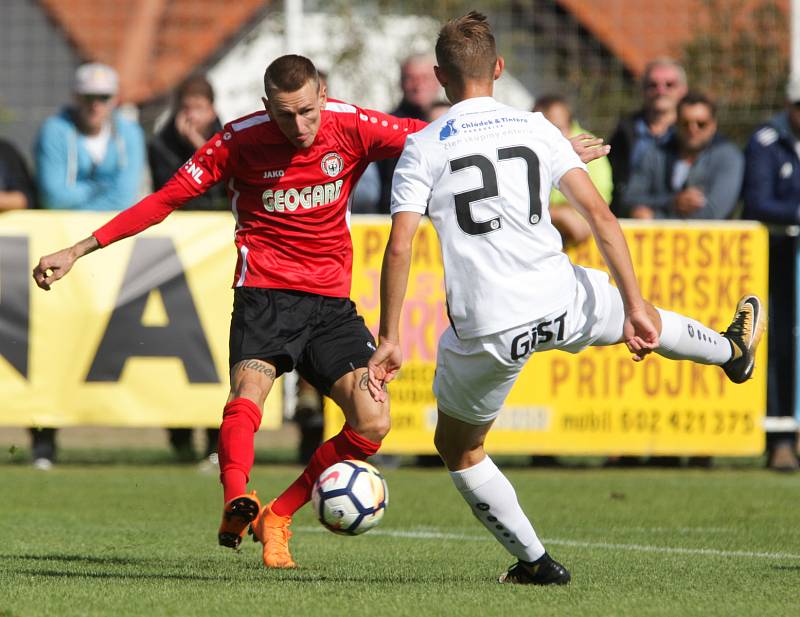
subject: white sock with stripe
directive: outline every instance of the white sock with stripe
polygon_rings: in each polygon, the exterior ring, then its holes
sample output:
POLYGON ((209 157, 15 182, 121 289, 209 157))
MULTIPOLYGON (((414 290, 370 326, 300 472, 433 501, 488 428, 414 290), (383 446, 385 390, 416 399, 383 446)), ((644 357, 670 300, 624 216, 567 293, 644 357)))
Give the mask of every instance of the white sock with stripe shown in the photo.
POLYGON ((507 550, 517 558, 526 561, 534 561, 546 553, 531 524, 519 504, 514 488, 490 458, 486 456, 485 460, 464 470, 449 472, 454 484, 470 507, 473 513, 507 550))
POLYGON ((691 360, 700 364, 721 365, 730 360, 732 353, 731 346, 728 340, 716 332, 694 320, 679 314, 658 308, 662 323, 662 330, 660 336, 660 347, 654 351, 667 358, 678 360, 691 360))

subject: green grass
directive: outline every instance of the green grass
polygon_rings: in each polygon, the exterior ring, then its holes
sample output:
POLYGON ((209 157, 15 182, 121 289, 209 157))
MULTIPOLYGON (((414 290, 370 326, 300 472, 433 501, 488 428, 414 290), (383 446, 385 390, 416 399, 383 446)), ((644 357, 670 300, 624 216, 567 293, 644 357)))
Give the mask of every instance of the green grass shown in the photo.
MULTIPOLYGON (((214 544, 222 495, 215 476, 199 474, 193 467, 161 465, 62 465, 47 473, 9 464, 0 466, 0 617, 57 616, 268 616, 515 615, 641 616, 646 615, 800 615, 800 478, 751 469, 695 470, 510 469, 508 474, 551 553, 571 569, 574 581, 566 588, 503 587, 493 581, 512 561, 472 517, 442 469, 386 471, 392 501, 382 526, 362 538, 337 537, 321 529, 306 507, 296 516, 292 544, 300 569, 282 572, 263 569, 257 545, 248 541, 238 554, 214 544), (408 537, 410 532, 429 532, 425 538, 408 537)), ((254 486, 266 499, 291 480, 300 468, 273 465, 254 468, 254 486)))

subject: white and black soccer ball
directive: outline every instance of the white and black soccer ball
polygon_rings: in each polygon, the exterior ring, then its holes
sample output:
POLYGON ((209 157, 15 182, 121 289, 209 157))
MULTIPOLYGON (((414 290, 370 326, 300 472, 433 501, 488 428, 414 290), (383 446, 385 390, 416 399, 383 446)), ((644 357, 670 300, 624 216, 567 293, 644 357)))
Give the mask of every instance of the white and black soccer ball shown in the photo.
POLYGON ((314 509, 321 523, 334 533, 350 535, 361 534, 376 526, 383 517, 388 503, 388 490, 384 477, 375 467, 363 461, 355 460, 345 460, 329 467, 321 474, 314 484, 311 497, 314 509))

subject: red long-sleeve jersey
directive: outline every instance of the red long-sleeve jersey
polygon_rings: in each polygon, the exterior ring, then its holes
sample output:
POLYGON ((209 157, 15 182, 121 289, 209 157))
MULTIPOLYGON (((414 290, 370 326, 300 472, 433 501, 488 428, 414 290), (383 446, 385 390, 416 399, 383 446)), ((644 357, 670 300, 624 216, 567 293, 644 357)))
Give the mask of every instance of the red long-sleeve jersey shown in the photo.
POLYGON ((321 124, 312 147, 300 151, 290 143, 265 111, 242 117, 228 124, 195 153, 164 187, 116 216, 93 234, 101 247, 134 234, 164 219, 169 213, 218 182, 225 181, 236 225, 235 240, 238 256, 233 285, 298 290, 333 297, 349 297, 351 284, 352 246, 349 228, 349 204, 352 191, 369 162, 401 155, 406 135, 424 128, 425 123, 414 119, 403 119, 336 101, 328 101, 321 113, 321 124))

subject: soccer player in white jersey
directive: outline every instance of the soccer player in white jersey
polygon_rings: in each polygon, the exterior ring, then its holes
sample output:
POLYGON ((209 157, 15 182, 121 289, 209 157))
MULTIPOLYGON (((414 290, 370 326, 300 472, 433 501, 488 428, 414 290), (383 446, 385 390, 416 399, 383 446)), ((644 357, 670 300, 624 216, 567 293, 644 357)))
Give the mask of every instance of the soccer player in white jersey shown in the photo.
POLYGON ((570 581, 569 571, 549 556, 520 506, 513 487, 484 451, 483 442, 518 374, 534 351, 557 349, 575 353, 588 346, 625 343, 637 362, 653 351, 666 357, 722 366, 730 379, 738 384, 752 375, 755 350, 766 327, 760 299, 748 295, 740 300, 732 323, 722 335, 684 316, 651 306, 641 296, 624 236, 617 221, 589 179, 584 166, 560 132, 539 113, 521 112, 492 99, 493 82, 503 72, 503 59, 497 55, 493 36, 484 16, 474 12, 443 25, 436 44, 436 74, 453 106, 449 112, 421 131, 408 137, 393 180, 391 233, 384 257, 381 281, 380 345, 369 362, 369 390, 378 402, 386 399, 385 385, 401 367, 399 319, 408 278, 413 238, 425 209, 440 236, 450 325, 439 341, 434 389, 439 407, 435 443, 456 486, 478 519, 518 561, 499 578, 501 582, 532 584, 564 584, 570 581), (611 286, 606 273, 570 264, 548 211, 548 197, 552 186, 559 188, 586 218, 618 287, 611 286))

